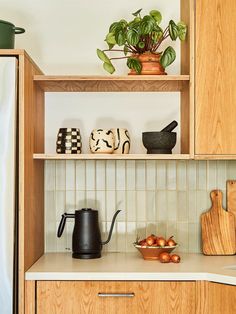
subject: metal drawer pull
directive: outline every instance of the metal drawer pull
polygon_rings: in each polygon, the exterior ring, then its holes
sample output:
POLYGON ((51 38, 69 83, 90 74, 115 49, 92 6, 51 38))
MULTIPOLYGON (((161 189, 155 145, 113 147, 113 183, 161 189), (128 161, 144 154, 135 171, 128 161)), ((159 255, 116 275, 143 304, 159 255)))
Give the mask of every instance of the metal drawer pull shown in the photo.
POLYGON ((101 297, 125 297, 130 298, 135 296, 135 293, 98 293, 98 296, 101 297))

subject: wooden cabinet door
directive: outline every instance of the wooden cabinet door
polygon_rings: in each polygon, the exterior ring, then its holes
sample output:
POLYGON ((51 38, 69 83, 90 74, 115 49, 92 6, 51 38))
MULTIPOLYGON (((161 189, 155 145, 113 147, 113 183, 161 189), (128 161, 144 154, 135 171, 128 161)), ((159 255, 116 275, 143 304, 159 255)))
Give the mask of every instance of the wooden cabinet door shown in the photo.
POLYGON ((221 313, 230 314, 236 314, 236 286, 211 282, 203 281, 201 282, 197 282, 197 309, 196 314, 223 314, 221 313))
POLYGON ((195 154, 236 154, 236 88, 235 84, 236 80, 236 29, 235 25, 236 17, 236 0, 196 0, 196 54, 195 61, 196 69, 195 110, 195 154))
POLYGON ((134 291, 135 297, 132 303, 127 302, 127 311, 124 313, 151 314, 168 314, 172 313, 181 314, 195 314, 195 282, 167 281, 169 282, 148 282, 127 282, 128 291, 134 291))
POLYGON ((37 281, 37 314, 43 314, 47 313, 54 314, 58 313, 65 314, 91 314, 140 314, 162 314, 173 313, 180 314, 182 313, 187 314, 195 313, 195 282, 130 282, 88 281, 84 282, 76 281, 37 281))

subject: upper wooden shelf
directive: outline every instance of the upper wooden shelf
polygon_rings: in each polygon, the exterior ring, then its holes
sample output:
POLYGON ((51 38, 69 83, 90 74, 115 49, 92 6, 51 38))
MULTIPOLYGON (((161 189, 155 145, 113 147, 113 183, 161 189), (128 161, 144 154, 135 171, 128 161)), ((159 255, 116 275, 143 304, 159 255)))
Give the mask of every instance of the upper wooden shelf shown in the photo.
POLYGON ((188 154, 34 154, 33 157, 34 159, 45 160, 186 160, 191 159, 190 155, 188 154))
POLYGON ((185 86, 189 84, 190 76, 188 75, 174 75, 148 76, 144 75, 124 76, 56 76, 34 75, 34 82, 42 88, 46 92, 159 92, 181 91, 185 86))

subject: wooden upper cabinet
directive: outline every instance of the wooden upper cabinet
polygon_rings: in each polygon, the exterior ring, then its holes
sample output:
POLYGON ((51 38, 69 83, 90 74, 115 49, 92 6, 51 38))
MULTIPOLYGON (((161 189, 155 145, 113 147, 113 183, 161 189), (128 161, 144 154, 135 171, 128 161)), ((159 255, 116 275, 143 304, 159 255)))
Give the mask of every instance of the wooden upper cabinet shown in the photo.
POLYGON ((196 116, 195 125, 195 154, 236 154, 236 56, 236 29, 235 25, 236 17, 236 0, 196 0, 196 56, 195 60, 196 68, 195 112, 196 116))

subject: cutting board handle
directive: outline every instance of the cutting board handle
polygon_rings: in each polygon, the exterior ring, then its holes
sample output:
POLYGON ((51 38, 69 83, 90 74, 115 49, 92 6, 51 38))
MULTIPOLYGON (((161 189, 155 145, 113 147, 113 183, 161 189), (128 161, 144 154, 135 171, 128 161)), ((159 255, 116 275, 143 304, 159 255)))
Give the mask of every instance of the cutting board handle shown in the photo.
POLYGON ((221 190, 215 190, 211 191, 210 195, 212 202, 212 206, 211 210, 213 210, 217 211, 223 209, 222 204, 223 194, 221 190))

